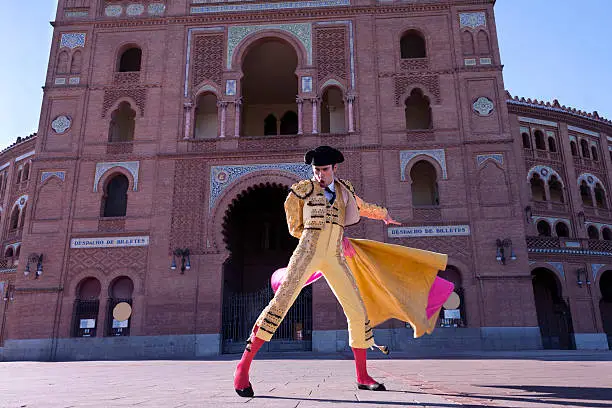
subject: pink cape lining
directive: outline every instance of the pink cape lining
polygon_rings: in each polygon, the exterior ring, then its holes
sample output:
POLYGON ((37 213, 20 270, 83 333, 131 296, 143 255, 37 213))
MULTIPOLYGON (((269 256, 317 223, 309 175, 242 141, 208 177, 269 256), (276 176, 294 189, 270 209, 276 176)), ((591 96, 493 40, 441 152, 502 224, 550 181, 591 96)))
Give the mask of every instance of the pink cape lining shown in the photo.
MULTIPOLYGON (((427 319, 431 318, 444 304, 454 289, 454 284, 451 282, 437 276, 436 276, 428 295, 428 303, 426 309, 427 319)), ((271 285, 274 292, 276 293, 279 287, 285 279, 287 268, 285 267, 279 269, 274 272, 271 278, 271 285)), ((345 256, 350 257, 354 256, 356 252, 348 239, 344 237, 343 242, 343 248, 345 256)), ((317 271, 311 275, 304 285, 305 287, 313 283, 323 277, 322 271, 317 271)))

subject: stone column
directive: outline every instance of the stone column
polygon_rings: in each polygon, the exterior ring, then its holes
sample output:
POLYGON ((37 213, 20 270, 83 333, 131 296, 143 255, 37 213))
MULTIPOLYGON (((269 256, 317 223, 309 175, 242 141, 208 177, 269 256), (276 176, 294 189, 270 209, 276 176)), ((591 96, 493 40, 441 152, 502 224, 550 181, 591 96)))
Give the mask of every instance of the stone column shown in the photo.
POLYGON ((220 128, 219 135, 220 139, 225 137, 225 128, 226 110, 228 103, 224 101, 219 101, 218 100, 217 105, 221 110, 220 128))
POLYGON ((185 121, 184 138, 182 139, 190 139, 191 137, 191 119, 193 104, 191 101, 187 101, 189 102, 184 102, 185 121))
POLYGON ((351 93, 348 93, 345 99, 347 104, 348 114, 348 133, 352 133, 355 131, 354 126, 354 105, 355 95, 351 93))
POLYGON ((241 110, 242 99, 240 98, 239 98, 235 100, 235 122, 234 137, 239 137, 240 135, 241 112, 241 110))
POLYGON ((298 108, 298 135, 302 135, 303 133, 303 104, 304 100, 302 98, 298 97, 297 96, 296 101, 298 108))
POLYGON ((320 99, 318 97, 314 97, 311 99, 312 103, 312 134, 317 134, 318 132, 318 111, 317 107, 320 99))

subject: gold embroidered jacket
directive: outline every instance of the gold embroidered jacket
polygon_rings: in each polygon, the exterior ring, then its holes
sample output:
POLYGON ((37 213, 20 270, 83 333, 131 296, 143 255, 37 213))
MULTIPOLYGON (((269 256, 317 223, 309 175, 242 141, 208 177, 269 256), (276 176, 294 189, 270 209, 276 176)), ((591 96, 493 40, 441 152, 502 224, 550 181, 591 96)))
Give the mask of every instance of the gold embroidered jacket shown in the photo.
POLYGON ((326 221, 326 214, 330 211, 334 223, 341 225, 342 227, 352 225, 358 222, 361 216, 381 220, 386 218, 388 213, 385 208, 374 204, 367 203, 357 196, 351 183, 347 180, 335 179, 336 190, 341 189, 337 197, 342 197, 343 211, 339 210, 338 205, 329 206, 323 192, 323 188, 317 183, 312 180, 304 180, 292 185, 290 192, 285 202, 286 216, 290 234, 299 239, 304 229, 323 229, 326 221))

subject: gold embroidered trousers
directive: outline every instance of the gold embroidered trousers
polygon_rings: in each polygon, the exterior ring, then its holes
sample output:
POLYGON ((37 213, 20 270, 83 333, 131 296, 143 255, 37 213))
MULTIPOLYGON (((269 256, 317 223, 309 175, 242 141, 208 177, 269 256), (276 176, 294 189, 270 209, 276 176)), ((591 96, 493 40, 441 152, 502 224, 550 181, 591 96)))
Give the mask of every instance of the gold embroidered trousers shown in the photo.
POLYGON ((373 333, 367 317, 367 313, 354 278, 345 260, 342 247, 343 228, 337 224, 326 223, 324 229, 305 229, 288 265, 285 279, 278 289, 275 296, 259 316, 256 323, 259 327, 256 336, 265 341, 270 341, 281 322, 299 294, 304 284, 313 273, 320 269, 333 292, 343 308, 348 324, 350 346, 354 348, 369 348, 374 344, 373 333))

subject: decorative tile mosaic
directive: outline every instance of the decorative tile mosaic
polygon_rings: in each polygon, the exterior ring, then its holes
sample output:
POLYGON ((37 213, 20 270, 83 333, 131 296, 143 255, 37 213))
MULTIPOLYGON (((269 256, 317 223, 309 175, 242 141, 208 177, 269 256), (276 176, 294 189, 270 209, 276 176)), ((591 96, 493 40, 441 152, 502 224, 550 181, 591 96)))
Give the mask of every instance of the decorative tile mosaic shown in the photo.
POLYGON ((166 6, 162 3, 151 3, 150 5, 149 3, 147 10, 149 15, 152 15, 159 16, 164 14, 166 6))
POLYGON ((489 99, 485 97, 479 97, 473 104, 473 108, 475 112, 479 114, 481 116, 489 116, 493 110, 494 106, 493 102, 489 99))
POLYGON ((72 85, 78 85, 80 82, 80 77, 72 77, 70 78, 69 79, 69 84, 72 85))
POLYGON ((301 78, 301 82, 302 92, 304 93, 308 93, 312 92, 312 77, 308 76, 305 76, 301 78))
POLYGON ((56 78, 54 82, 55 85, 65 85, 66 83, 66 78, 56 78))
POLYGON ((492 63, 492 59, 490 58, 480 58, 480 64, 483 65, 491 65, 492 63))
POLYGON ((564 279, 565 277, 563 263, 561 262, 548 262, 548 264, 554 267, 559 273, 564 279))
MULTIPOLYGON (((262 25, 244 26, 233 26, 229 27, 228 32, 227 68, 231 69, 232 60, 235 50, 239 43, 246 37, 254 33, 265 30, 280 30, 291 34, 297 38, 303 45, 307 51, 308 66, 312 64, 312 25, 309 23, 296 23, 294 24, 262 25)), ((280 4, 278 3, 266 3, 269 4, 280 4)))
POLYGON ((596 132, 585 129, 578 127, 570 125, 568 125, 568 130, 592 136, 598 138, 600 137, 600 134, 596 132))
POLYGON ((124 8, 120 5, 108 5, 105 9, 105 15, 109 17, 119 17, 122 13, 124 8))
POLYGON ((597 276, 601 268, 602 268, 607 264, 591 264, 591 267, 593 275, 593 279, 596 280, 597 278, 597 276))
POLYGON ((51 126, 55 133, 58 134, 62 134, 64 133, 70 128, 71 124, 71 120, 68 116, 64 115, 62 115, 57 117, 52 121, 51 126))
POLYGON ((590 186, 588 187, 594 188, 598 183, 606 192, 604 185, 598 178, 598 177, 589 173, 582 173, 578 178, 577 183, 579 187, 583 180, 584 181, 590 186))
POLYGON ((60 41, 60 48, 66 47, 72 49, 79 47, 84 47, 85 45, 86 33, 62 33, 60 41))
POLYGON ((477 65, 476 60, 475 58, 468 58, 464 59, 464 65, 467 66, 473 66, 477 65))
POLYGON ((109 170, 115 167, 119 167, 124 168, 132 174, 134 182, 133 191, 137 191, 138 184, 139 166, 139 161, 134 161, 130 162, 104 162, 96 164, 96 170, 93 189, 94 193, 98 191, 98 184, 102 176, 109 170))
POLYGON ((460 28, 465 27, 475 28, 483 26, 486 26, 486 16, 484 12, 474 12, 472 13, 459 13, 460 24, 460 28))
POLYGON ((16 206, 20 209, 18 210, 22 210, 28 200, 28 195, 23 195, 17 199, 13 205, 14 208, 16 206))
POLYGON ((528 182, 531 179, 534 173, 537 173, 545 182, 549 182, 550 177, 554 175, 561 184, 564 185, 563 180, 557 172, 551 168, 547 166, 542 165, 538 165, 531 168, 528 173, 527 178, 528 182))
POLYGON ((65 17, 70 18, 77 18, 86 17, 90 14, 89 13, 88 11, 66 11, 65 13, 65 17))
POLYGON ((572 141, 577 142, 577 140, 576 136, 572 135, 569 135, 569 140, 572 141))
POLYGON ((491 154, 477 155, 476 159, 477 163, 478 168, 488 160, 492 160, 498 163, 502 166, 503 166, 503 154, 499 153, 495 153, 491 154))
POLYGON ((447 171, 445 153, 444 149, 437 149, 433 150, 410 150, 400 151, 400 159, 401 181, 407 181, 405 172, 407 164, 415 157, 421 155, 430 157, 437 161, 440 165, 442 169, 443 175, 443 179, 447 179, 447 171))
POLYGON ((55 171, 53 172, 42 172, 41 177, 41 184, 45 182, 48 179, 52 177, 56 177, 60 179, 61 181, 65 181, 65 172, 63 171, 55 171))
POLYGON ((233 96, 236 94, 236 88, 237 84, 236 80, 227 80, 226 83, 226 89, 225 91, 226 95, 233 96))
POLYGON ((233 165, 217 166, 212 166, 211 171, 209 208, 212 209, 222 193, 230 187, 234 183, 243 177, 254 172, 270 170, 278 170, 296 175, 301 179, 309 179, 313 176, 311 166, 301 163, 280 163, 276 164, 233 165))
POLYGON ((131 4, 127 6, 126 10, 126 14, 129 16, 138 16, 143 14, 145 10, 145 9, 144 5, 140 4, 131 4))
POLYGON ((580 255, 587 255, 608 256, 612 256, 612 252, 601 251, 583 250, 567 249, 563 249, 533 248, 529 248, 528 251, 530 253, 546 253, 557 254, 580 255))
POLYGON ((255 11, 276 10, 289 9, 312 8, 326 7, 349 6, 350 4, 350 0, 311 0, 309 1, 300 1, 278 2, 247 4, 220 5, 210 6, 194 6, 190 9, 192 14, 211 13, 234 12, 255 11))
POLYGON ((525 117, 520 117, 519 115, 519 121, 522 122, 536 124, 554 127, 558 126, 556 122, 549 121, 525 117))

